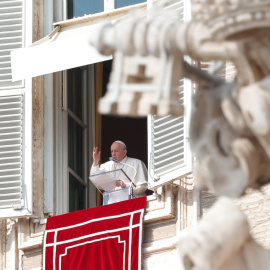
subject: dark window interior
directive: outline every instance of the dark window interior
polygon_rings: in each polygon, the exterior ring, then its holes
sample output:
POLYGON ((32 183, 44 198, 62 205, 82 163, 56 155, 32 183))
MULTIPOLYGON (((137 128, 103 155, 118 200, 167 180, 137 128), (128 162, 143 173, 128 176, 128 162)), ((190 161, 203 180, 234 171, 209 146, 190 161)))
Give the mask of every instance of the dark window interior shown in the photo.
MULTIPOLYGON (((113 141, 120 140, 126 143, 128 150, 128 156, 142 160, 147 167, 147 117, 141 118, 119 117, 110 116, 102 115, 102 143, 101 152, 102 150, 101 162, 103 163, 107 161, 111 155, 110 152, 110 147, 113 141)), ((106 86, 109 81, 109 77, 111 70, 112 60, 103 62, 103 91, 102 95, 104 95, 106 91, 106 86)))

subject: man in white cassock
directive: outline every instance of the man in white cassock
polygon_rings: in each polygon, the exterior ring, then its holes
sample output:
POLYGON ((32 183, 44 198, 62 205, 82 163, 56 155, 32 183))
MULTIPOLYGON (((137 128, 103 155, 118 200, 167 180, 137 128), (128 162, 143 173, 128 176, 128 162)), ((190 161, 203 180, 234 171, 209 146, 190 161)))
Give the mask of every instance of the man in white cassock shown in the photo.
MULTIPOLYGON (((127 156, 127 148, 124 142, 120 141, 115 141, 111 146, 111 154, 112 158, 116 160, 121 162, 121 163, 111 160, 107 162, 102 164, 99 167, 100 154, 102 153, 98 150, 98 146, 93 148, 93 163, 91 168, 90 175, 99 173, 102 170, 110 171, 118 169, 122 169, 127 175, 133 181, 136 186, 133 190, 133 195, 137 197, 145 195, 145 191, 147 190, 147 169, 145 165, 141 160, 133 158, 127 156), (133 166, 136 170, 136 171, 132 168, 133 166)), ((116 187, 124 188, 129 186, 125 182, 120 179, 116 179, 116 187)))

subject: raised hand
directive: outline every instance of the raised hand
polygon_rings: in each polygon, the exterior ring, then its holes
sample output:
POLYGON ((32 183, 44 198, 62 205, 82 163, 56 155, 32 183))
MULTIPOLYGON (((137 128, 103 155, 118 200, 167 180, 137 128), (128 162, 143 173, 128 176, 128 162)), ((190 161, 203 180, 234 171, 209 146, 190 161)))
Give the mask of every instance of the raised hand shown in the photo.
POLYGON ((98 151, 98 147, 94 147, 93 150, 93 165, 96 166, 98 165, 100 159, 100 155, 101 153, 102 152, 98 151))

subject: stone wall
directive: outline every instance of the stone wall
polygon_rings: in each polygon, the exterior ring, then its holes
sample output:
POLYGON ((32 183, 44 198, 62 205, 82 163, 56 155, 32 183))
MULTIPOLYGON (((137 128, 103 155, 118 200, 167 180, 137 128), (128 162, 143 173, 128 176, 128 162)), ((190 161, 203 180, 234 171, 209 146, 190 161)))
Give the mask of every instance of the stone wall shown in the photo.
POLYGON ((43 259, 42 252, 43 252, 42 248, 40 248, 36 249, 26 250, 22 256, 22 268, 23 270, 40 269, 42 265, 42 257, 43 259))
POLYGON ((143 264, 141 269, 148 270, 153 269, 158 270, 169 269, 171 270, 178 269, 178 258, 176 246, 180 233, 187 228, 195 225, 200 215, 199 199, 200 199, 199 193, 194 186, 193 175, 187 175, 187 176, 167 184, 157 190, 157 195, 148 197, 144 226, 142 260, 143 264))
POLYGON ((251 232, 251 234, 256 241, 265 248, 270 249, 270 185, 266 185, 263 189, 259 191, 255 190, 248 190, 246 195, 240 199, 236 201, 239 206, 241 210, 242 209, 248 218, 249 223, 251 232))
MULTIPOLYGON (((248 190, 246 194, 240 198, 234 200, 236 204, 244 212, 247 217, 250 227, 251 234, 255 241, 259 244, 265 248, 270 249, 270 185, 266 185, 262 190, 248 190)), ((215 202, 217 198, 213 193, 205 191, 201 192, 201 207, 203 215, 207 214, 207 212, 215 202)))

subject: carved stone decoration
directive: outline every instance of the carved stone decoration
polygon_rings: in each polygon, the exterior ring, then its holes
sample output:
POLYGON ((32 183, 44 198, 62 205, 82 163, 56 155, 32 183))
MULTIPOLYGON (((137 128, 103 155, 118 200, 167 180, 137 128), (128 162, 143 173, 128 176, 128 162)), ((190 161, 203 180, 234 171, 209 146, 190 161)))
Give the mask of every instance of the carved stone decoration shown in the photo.
POLYGON ((167 114, 182 115, 183 110, 177 97, 176 86, 180 79, 185 77, 197 82, 198 88, 193 103, 193 112, 190 131, 191 147, 197 158, 197 167, 200 172, 197 178, 203 187, 205 185, 219 195, 236 196, 241 196, 248 187, 258 187, 265 183, 270 181, 270 171, 268 167, 270 160, 270 127, 267 119, 270 111, 270 98, 268 76, 270 69, 270 54, 269 50, 270 44, 270 2, 261 0, 253 1, 205 1, 193 0, 194 20, 182 24, 159 13, 155 18, 147 19, 140 16, 134 17, 114 27, 104 26, 104 30, 94 42, 101 52, 115 51, 114 65, 107 94, 100 102, 100 112, 123 115, 138 116, 153 114, 163 115, 167 114), (229 61, 234 64, 237 72, 237 79, 233 82, 227 82, 217 77, 214 72, 208 73, 188 64, 184 59, 185 54, 198 61, 229 61))
MULTIPOLYGON (((115 52, 115 63, 108 95, 103 98, 107 100, 107 107, 102 112, 139 116, 150 113, 180 115, 184 114, 182 108, 177 109, 175 90, 175 82, 183 78, 188 78, 197 84, 196 93, 192 102, 192 116, 190 126, 190 142, 193 153, 196 157, 195 172, 196 179, 201 187, 207 187, 219 195, 241 197, 249 187, 258 188, 270 182, 270 6, 270 0, 192 0, 193 19, 185 24, 172 19, 164 13, 151 13, 150 19, 140 17, 123 22, 125 31, 115 40, 115 33, 119 32, 120 26, 106 27, 100 33, 100 38, 92 42, 104 51, 115 52), (235 81, 227 82, 217 76, 218 62, 232 62, 236 71, 235 81), (211 62, 210 72, 205 72, 185 61, 185 56, 189 56, 192 60, 211 62), (121 111, 117 109, 125 101, 129 105, 121 111), (130 75, 135 76, 136 80, 130 81, 130 75), (113 94, 114 100, 108 96, 113 94), (144 109, 139 109, 142 103, 144 109), (118 44, 123 44, 120 49, 118 44)), ((222 198, 194 230, 185 232, 179 241, 180 259, 180 269, 191 270, 207 270, 244 269, 257 270, 270 268, 269 252, 256 244, 249 234, 249 228, 245 217, 228 199, 222 198)))
POLYGON ((269 158, 270 158, 270 123, 269 119, 270 111, 270 78, 269 76, 259 82, 246 87, 242 88, 238 98, 240 106, 247 124, 255 136, 264 148, 269 158))
POLYGON ((182 56, 179 50, 172 50, 168 51, 163 41, 169 28, 176 23, 172 20, 166 20, 163 18, 149 22, 138 17, 137 21, 132 18, 126 22, 121 24, 114 31, 107 23, 103 27, 103 36, 93 37, 93 41, 101 53, 107 54, 111 53, 113 47, 115 49, 114 62, 107 93, 99 102, 99 112, 103 114, 113 114, 123 116, 144 116, 150 114, 156 114, 161 116, 172 115, 182 115, 184 110, 179 98, 178 90, 179 88, 179 76, 182 72, 182 63, 178 61, 182 56), (107 43, 112 45, 112 40, 119 40, 112 46, 106 46, 107 43), (160 35, 159 41, 155 39, 160 35), (108 37, 111 37, 111 41, 108 37))
POLYGON ((189 230, 183 231, 179 238, 178 244, 179 252, 180 265, 179 269, 188 270, 228 270, 226 269, 235 270, 243 269, 256 270, 260 270, 269 269, 270 265, 269 257, 270 251, 262 248, 253 240, 249 232, 249 226, 245 216, 235 205, 231 200, 225 197, 221 197, 209 211, 196 227, 189 230))
POLYGON ((269 160, 263 148, 256 138, 242 135, 245 134, 242 122, 243 117, 239 117, 241 123, 238 132, 229 123, 223 113, 218 94, 231 89, 226 85, 222 84, 209 91, 202 89, 198 89, 198 92, 194 99, 193 104, 191 123, 190 129, 192 150, 198 160, 195 164, 194 169, 196 174, 200 181, 200 185, 211 189, 218 195, 225 195, 233 197, 237 197, 241 196, 247 187, 251 187, 256 188, 269 180, 270 175, 269 164, 269 160))

